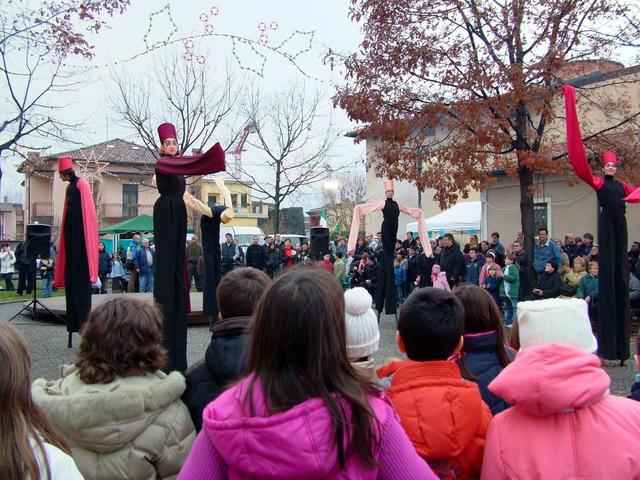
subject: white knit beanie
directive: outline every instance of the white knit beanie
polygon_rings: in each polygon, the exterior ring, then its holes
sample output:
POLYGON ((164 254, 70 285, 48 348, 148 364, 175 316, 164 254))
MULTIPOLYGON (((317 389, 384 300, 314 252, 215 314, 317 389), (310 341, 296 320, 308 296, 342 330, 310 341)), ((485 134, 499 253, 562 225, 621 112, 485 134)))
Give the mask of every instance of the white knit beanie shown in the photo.
POLYGON ((591 353, 596 353, 598 345, 597 341, 592 332, 588 312, 588 305, 584 300, 575 298, 567 299, 553 299, 519 302, 517 306, 519 335, 521 350, 533 346, 554 343, 578 348, 591 353))
POLYGON ((376 314, 372 307, 372 298, 365 288, 358 287, 347 290, 344 294, 345 302, 346 336, 347 343, 346 347, 348 356, 350 360, 355 360, 369 356, 378 350, 380 336, 376 314))

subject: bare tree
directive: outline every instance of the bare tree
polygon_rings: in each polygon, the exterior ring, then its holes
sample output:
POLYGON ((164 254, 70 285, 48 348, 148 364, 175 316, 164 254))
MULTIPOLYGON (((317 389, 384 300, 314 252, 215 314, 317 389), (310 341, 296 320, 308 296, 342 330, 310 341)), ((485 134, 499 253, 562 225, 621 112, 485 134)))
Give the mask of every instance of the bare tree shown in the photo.
POLYGON ((170 53, 160 57, 155 58, 153 70, 149 73, 136 77, 127 72, 116 74, 113 79, 116 87, 116 93, 111 96, 112 108, 123 124, 133 129, 144 144, 153 154, 157 154, 159 147, 156 129, 159 124, 166 122, 174 123, 178 131, 181 152, 187 152, 191 149, 198 151, 221 139, 215 137, 221 134, 220 127, 229 126, 231 132, 227 142, 221 141, 223 147, 231 145, 242 129, 233 127, 237 119, 235 106, 241 92, 243 83, 235 79, 229 68, 226 69, 223 79, 217 82, 212 79, 212 69, 210 65, 200 64, 194 60, 187 61, 176 53, 170 53), (232 125, 225 125, 230 120, 232 125))
POLYGON ((54 101, 58 93, 72 90, 76 83, 64 68, 64 62, 69 56, 92 57, 92 47, 84 35, 83 29, 95 33, 106 24, 100 17, 104 14, 122 13, 129 4, 129 0, 107 0, 88 2, 73 0, 54 0, 47 2, 16 2, 11 0, 0 3, 0 90, 4 93, 0 116, 0 158, 6 151, 23 156, 23 150, 43 150, 42 141, 69 140, 65 134, 69 126, 57 116, 61 106, 54 101))
POLYGON ((335 142, 336 136, 330 120, 324 119, 320 112, 320 96, 318 90, 310 94, 304 84, 292 84, 281 92, 269 97, 263 97, 258 89, 254 88, 245 103, 245 113, 249 123, 255 125, 255 132, 246 143, 258 149, 261 153, 262 169, 258 172, 249 172, 243 166, 234 173, 239 181, 249 180, 253 189, 262 199, 271 200, 275 204, 274 227, 277 232, 280 227, 280 207, 284 201, 303 187, 317 184, 327 177, 329 154, 335 142))
POLYGON ((327 220, 328 225, 338 226, 339 234, 348 235, 355 206, 366 201, 366 182, 364 176, 360 173, 355 173, 350 175, 343 175, 332 183, 326 182, 324 192, 327 220))

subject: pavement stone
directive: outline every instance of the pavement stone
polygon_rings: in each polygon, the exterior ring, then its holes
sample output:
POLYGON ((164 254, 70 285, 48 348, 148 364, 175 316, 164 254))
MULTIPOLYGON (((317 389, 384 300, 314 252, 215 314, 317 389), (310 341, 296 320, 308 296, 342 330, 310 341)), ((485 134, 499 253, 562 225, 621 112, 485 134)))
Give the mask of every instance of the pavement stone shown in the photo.
MULTIPOLYGON (((60 365, 74 363, 80 339, 79 334, 74 334, 74 348, 70 349, 66 348, 67 340, 67 334, 65 325, 45 318, 32 319, 29 315, 21 315, 12 322, 21 332, 28 342, 32 365, 32 378, 41 378, 54 379, 60 375, 60 365)), ((394 315, 382 315, 380 322, 380 331, 381 337, 379 350, 374 356, 376 364, 380 365, 392 358, 404 358, 397 348, 395 341, 395 333, 396 321, 394 315)), ((611 378, 611 393, 618 395, 628 395, 631 385, 635 379, 635 370, 633 361, 629 360, 624 367, 609 367, 604 369, 611 378)), ((189 326, 188 331, 188 344, 187 353, 189 365, 194 363, 202 358, 210 339, 207 325, 202 326, 189 326)), ((22 303, 6 303, 0 305, 0 321, 6 321, 21 308, 22 303)))

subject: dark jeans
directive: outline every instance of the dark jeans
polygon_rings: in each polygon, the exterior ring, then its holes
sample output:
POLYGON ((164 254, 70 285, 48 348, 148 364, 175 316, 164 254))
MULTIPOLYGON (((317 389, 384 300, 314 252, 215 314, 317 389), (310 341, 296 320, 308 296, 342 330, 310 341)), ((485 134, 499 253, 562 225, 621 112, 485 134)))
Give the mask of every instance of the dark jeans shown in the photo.
POLYGON ((15 288, 12 281, 13 273, 7 273, 3 274, 3 279, 4 277, 6 287, 6 291, 15 291, 15 288))
POLYGON ((187 266, 188 274, 188 282, 187 289, 190 290, 192 283, 195 283, 196 290, 200 292, 202 291, 201 280, 197 272, 197 263, 189 262, 187 266))
POLYGON ((99 273, 99 277, 101 282, 100 294, 106 294, 107 292, 108 278, 108 273, 99 273))
POLYGON ((30 295, 34 287, 34 275, 33 275, 35 267, 31 268, 29 266, 21 265, 19 268, 19 275, 17 291, 18 295, 22 295, 23 292, 26 288, 26 293, 30 295))

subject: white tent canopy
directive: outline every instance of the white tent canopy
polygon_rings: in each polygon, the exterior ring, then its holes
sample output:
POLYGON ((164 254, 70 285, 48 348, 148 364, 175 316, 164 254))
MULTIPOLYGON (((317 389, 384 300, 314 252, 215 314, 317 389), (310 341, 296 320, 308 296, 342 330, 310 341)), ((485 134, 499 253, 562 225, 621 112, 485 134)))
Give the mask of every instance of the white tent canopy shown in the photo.
MULTIPOLYGON (((455 205, 451 208, 424 220, 425 224, 425 229, 429 232, 468 232, 472 231, 477 232, 480 230, 481 216, 481 201, 472 201, 470 202, 462 202, 455 205)), ((413 232, 417 231, 417 222, 407 224, 407 232, 413 232)))

